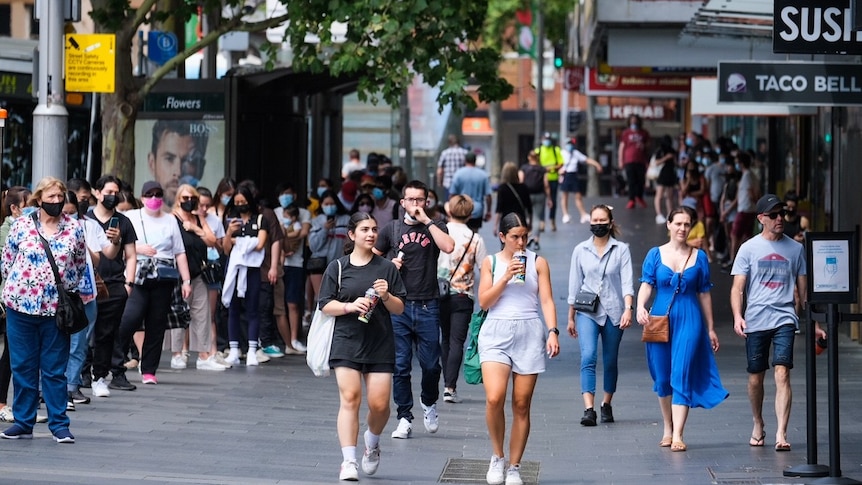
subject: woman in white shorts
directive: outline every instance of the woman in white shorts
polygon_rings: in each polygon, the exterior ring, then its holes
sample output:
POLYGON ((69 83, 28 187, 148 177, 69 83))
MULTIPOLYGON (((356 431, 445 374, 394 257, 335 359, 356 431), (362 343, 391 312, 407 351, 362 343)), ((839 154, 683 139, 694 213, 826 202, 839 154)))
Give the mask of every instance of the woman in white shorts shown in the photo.
POLYGON ((478 304, 489 311, 479 334, 478 347, 486 396, 486 420, 493 452, 486 478, 488 484, 518 485, 522 483, 519 471, 521 458, 525 449, 530 427, 530 406, 538 374, 545 371, 545 354, 552 358, 559 353, 558 334, 548 261, 531 251, 526 251, 526 264, 513 258, 516 252, 524 250, 529 234, 526 222, 517 213, 510 213, 501 220, 499 236, 504 249, 482 262, 478 304), (512 379, 512 427, 509 450, 509 466, 506 470, 503 448, 506 422, 504 408, 510 375, 512 379), (515 274, 525 273, 524 280, 516 282, 515 274), (539 315, 539 307, 544 318, 544 326, 539 315))

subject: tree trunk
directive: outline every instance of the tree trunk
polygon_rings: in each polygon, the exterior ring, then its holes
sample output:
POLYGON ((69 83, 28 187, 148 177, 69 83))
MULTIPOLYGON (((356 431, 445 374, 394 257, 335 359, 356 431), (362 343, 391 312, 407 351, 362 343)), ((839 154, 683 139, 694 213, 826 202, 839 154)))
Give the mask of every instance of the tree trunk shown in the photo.
POLYGON ((491 150, 487 157, 486 168, 493 182, 499 181, 500 172, 503 164, 503 130, 502 107, 500 102, 492 102, 488 104, 488 111, 489 123, 492 131, 491 150))
POLYGON ((124 29, 132 29, 135 27, 127 27, 117 33, 115 70, 116 68, 116 92, 104 94, 102 100, 102 157, 103 163, 102 174, 111 174, 134 186, 135 158, 135 145, 134 128, 141 102, 137 84, 133 74, 131 44, 132 35, 124 29))

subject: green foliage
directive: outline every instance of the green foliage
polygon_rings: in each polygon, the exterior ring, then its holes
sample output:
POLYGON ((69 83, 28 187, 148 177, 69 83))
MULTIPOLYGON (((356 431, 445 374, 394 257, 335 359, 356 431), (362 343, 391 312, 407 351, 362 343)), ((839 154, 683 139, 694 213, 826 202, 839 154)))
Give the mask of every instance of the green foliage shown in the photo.
POLYGON ((420 0, 408 1, 386 0, 291 0, 287 5, 291 26, 287 33, 294 52, 294 69, 315 72, 328 71, 334 75, 358 76, 358 92, 360 99, 378 102, 381 98, 390 105, 397 106, 403 93, 418 73, 428 85, 441 87, 437 106, 452 105, 455 109, 475 107, 475 102, 466 88, 474 85, 480 101, 492 101, 504 99, 512 93, 512 86, 498 76, 499 50, 478 45, 488 8, 488 0, 420 0), (344 43, 333 43, 330 27, 334 21, 350 22, 344 43), (320 36, 320 43, 305 43, 307 33, 320 36))

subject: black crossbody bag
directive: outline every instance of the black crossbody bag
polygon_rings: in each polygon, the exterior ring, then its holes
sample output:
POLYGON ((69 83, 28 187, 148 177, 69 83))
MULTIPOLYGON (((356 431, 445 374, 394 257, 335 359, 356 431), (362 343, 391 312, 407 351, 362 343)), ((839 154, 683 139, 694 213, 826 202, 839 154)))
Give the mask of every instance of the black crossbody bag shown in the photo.
MULTIPOLYGON (((594 313, 597 311, 599 303, 599 294, 583 290, 582 290, 576 294, 573 306, 575 310, 585 312, 594 313)), ((615 246, 611 246, 607 253, 608 259, 605 263, 600 280, 599 293, 601 289, 606 271, 610 258, 610 254, 615 246)))

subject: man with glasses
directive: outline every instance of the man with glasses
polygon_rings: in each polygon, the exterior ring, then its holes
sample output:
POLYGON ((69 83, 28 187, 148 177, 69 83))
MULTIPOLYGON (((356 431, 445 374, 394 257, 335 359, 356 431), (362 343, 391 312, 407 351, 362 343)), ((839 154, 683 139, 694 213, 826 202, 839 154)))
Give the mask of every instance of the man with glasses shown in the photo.
POLYGON ((444 222, 432 220, 425 212, 428 190, 426 185, 415 179, 404 186, 401 206, 404 210, 404 218, 394 220, 380 229, 374 252, 379 255, 389 257, 400 270, 407 292, 404 312, 399 315, 391 315, 396 347, 396 360, 393 381, 393 398, 397 407, 398 427, 392 434, 392 438, 407 439, 412 434, 413 406, 411 379, 413 348, 416 347, 422 373, 420 398, 424 414, 424 426, 429 433, 435 433, 438 429, 436 403, 439 397, 439 384, 441 372, 441 357, 437 276, 437 262, 440 251, 451 253, 454 248, 454 241, 450 235, 444 222))
MULTIPOLYGON (((753 429, 749 445, 756 447, 764 446, 766 434, 763 418, 764 378, 769 365, 768 358, 770 344, 773 348, 772 364, 776 389, 775 408, 777 421, 774 446, 776 451, 790 451, 791 447, 786 436, 792 401, 790 370, 793 366, 793 348, 798 319, 794 303, 796 289, 804 302, 807 294, 806 267, 802 245, 783 234, 785 205, 775 194, 767 194, 759 199, 755 207, 757 218, 763 227, 762 232, 741 245, 734 261, 732 270, 733 280, 730 299, 734 320, 734 331, 746 340, 747 371, 749 375, 748 393, 753 415, 753 429), (747 305, 743 311, 743 294, 747 294, 747 305)), ((825 338, 825 333, 816 322, 815 334, 817 338, 825 338)))

